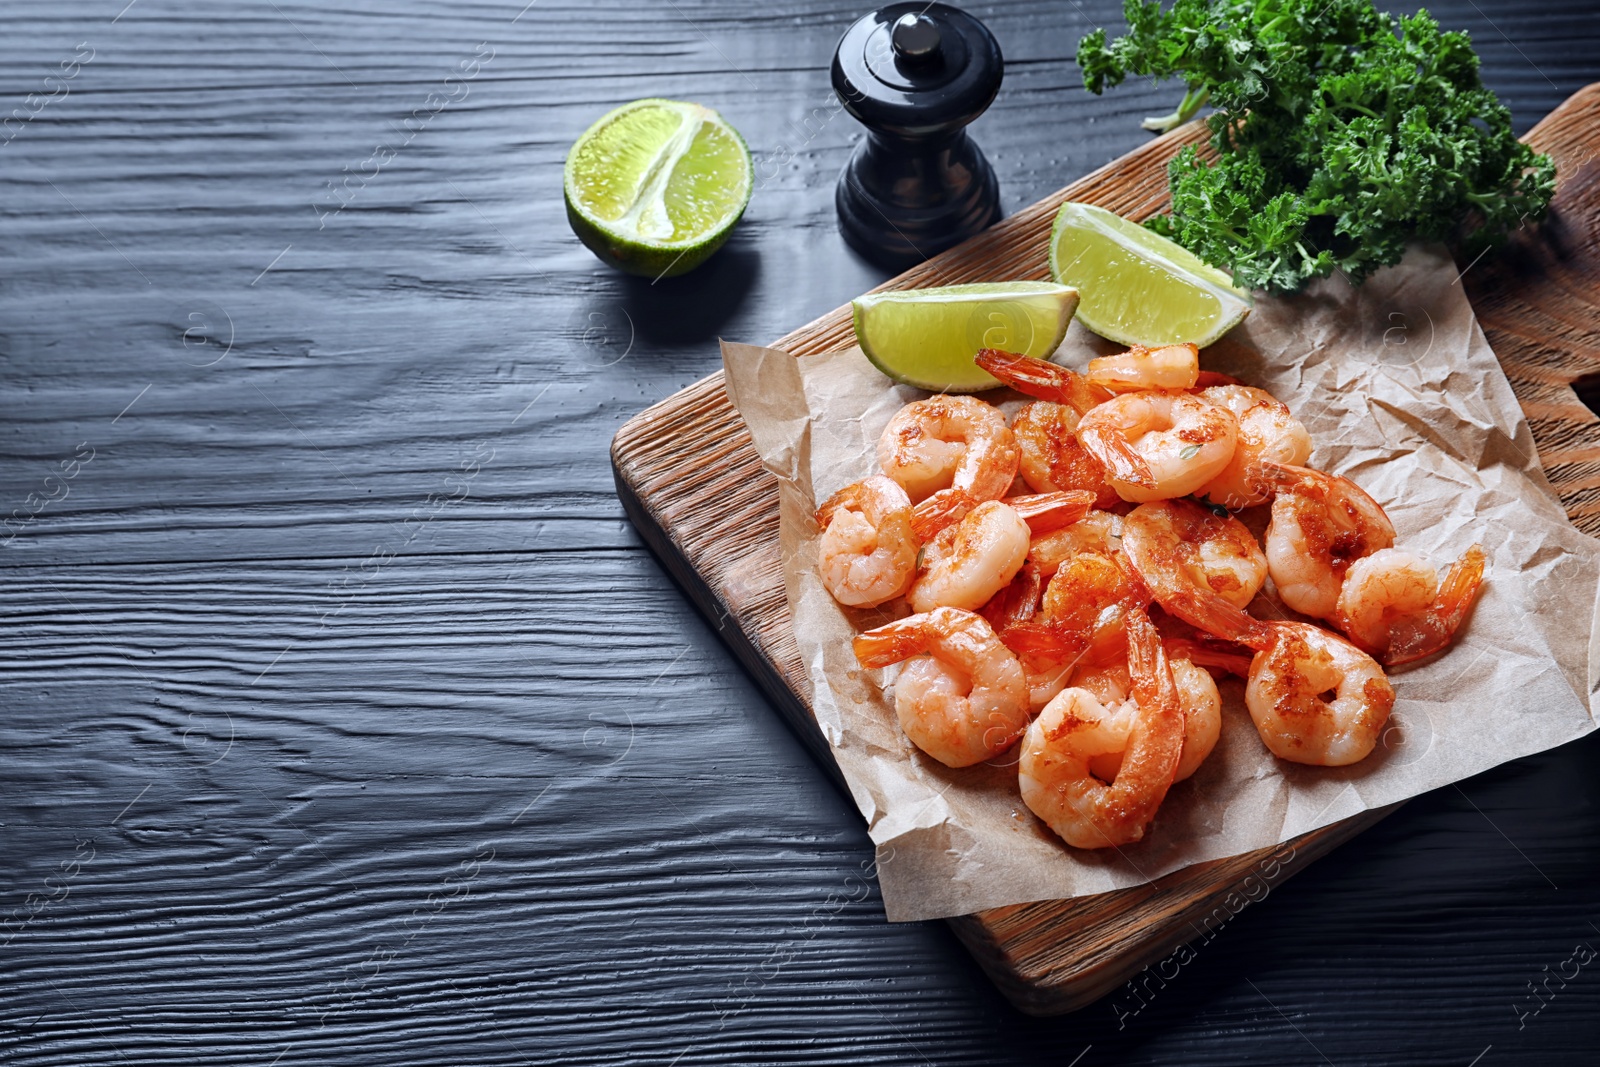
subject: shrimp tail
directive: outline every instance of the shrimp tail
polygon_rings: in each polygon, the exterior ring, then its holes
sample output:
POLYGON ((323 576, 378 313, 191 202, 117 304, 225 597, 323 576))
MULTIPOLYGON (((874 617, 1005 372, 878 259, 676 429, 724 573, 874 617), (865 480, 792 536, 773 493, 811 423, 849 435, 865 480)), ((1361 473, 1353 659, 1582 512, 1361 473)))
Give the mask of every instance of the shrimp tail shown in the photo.
POLYGON ((927 651, 931 644, 927 615, 912 615, 861 633, 853 639, 852 648, 860 665, 869 668, 882 668, 927 651))
POLYGON ((1180 619, 1213 636, 1238 643, 1258 650, 1271 644, 1273 640, 1272 628, 1269 624, 1255 618, 1214 593, 1198 589, 1168 589, 1157 599, 1163 609, 1180 619))
POLYGON ((1142 575, 1132 561, 1127 552, 1123 550, 1112 558, 1128 584, 1128 594, 1125 600, 1128 605, 1142 608, 1146 607, 1155 599, 1142 575))
POLYGON ((1143 608, 1130 608, 1125 621, 1128 638, 1128 664, 1134 699, 1141 713, 1139 728, 1144 734, 1138 743, 1131 743, 1117 776, 1117 785, 1124 780, 1140 783, 1141 793, 1137 817, 1142 826, 1152 818, 1175 778, 1183 744, 1184 722, 1181 700, 1174 675, 1159 633, 1143 608))
POLYGON ((1096 500, 1096 493, 1085 490, 1072 490, 1015 497, 1005 500, 1028 524, 1033 535, 1037 537, 1074 524, 1089 514, 1096 500))
POLYGON ((1383 665, 1392 667, 1422 659, 1442 649, 1449 644, 1474 605, 1482 582, 1486 559, 1482 546, 1475 543, 1452 565, 1442 581, 1432 606, 1416 616, 1400 620, 1392 627, 1388 647, 1377 657, 1383 665))
POLYGON ((1080 632, 1046 622, 1028 622, 1011 624, 999 633, 1000 640, 1017 655, 1046 658, 1058 661, 1063 661, 1078 655, 1088 646, 1088 638, 1080 632))
POLYGON ((1048 361, 995 349, 982 349, 974 356, 977 365, 1018 392, 1041 399, 1070 406, 1082 414, 1114 395, 1110 391, 1092 384, 1075 372, 1048 361))
POLYGON ((1157 483, 1147 462, 1123 437, 1107 428, 1090 427, 1079 431, 1079 441, 1087 452, 1104 466, 1111 477, 1128 484, 1154 490, 1157 483))
POLYGON ((861 483, 853 483, 842 488, 830 496, 817 510, 814 517, 818 526, 825 529, 830 523, 835 513, 842 508, 857 508, 861 499, 861 483))
POLYGON ((1190 391, 1197 392, 1209 388, 1221 386, 1243 386, 1247 384, 1236 377, 1215 371, 1207 370, 1200 370, 1195 384, 1190 391))
POLYGON ((1185 659, 1215 675, 1219 673, 1233 675, 1240 678, 1247 678, 1253 658, 1251 650, 1230 642, 1215 644, 1193 639, 1180 637, 1169 638, 1165 641, 1169 657, 1185 659))
POLYGON ((1024 564, 1012 581, 978 611, 990 624, 997 634, 1002 634, 1010 627, 1027 623, 1037 614, 1044 584, 1037 565, 1030 561, 1024 564))
POLYGON ((911 522, 913 534, 921 544, 930 541, 942 530, 962 520, 978 503, 967 490, 952 487, 935 493, 917 504, 913 510, 911 522))
POLYGON ((1135 700, 1143 707, 1164 708, 1169 704, 1174 708, 1178 708, 1178 697, 1169 662, 1159 632, 1143 609, 1133 608, 1126 613, 1124 623, 1128 633, 1128 658, 1129 676, 1133 683, 1135 700))

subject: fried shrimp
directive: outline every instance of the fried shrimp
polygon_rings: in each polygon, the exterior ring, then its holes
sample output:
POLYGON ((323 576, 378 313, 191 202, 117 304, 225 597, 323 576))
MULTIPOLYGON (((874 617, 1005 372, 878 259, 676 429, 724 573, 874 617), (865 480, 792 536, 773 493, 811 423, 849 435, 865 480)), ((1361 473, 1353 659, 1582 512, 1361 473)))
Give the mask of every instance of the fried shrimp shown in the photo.
POLYGON ((1042 612, 1045 618, 1058 626, 1087 633, 1095 626, 1106 608, 1132 599, 1133 590, 1127 574, 1111 555, 1086 550, 1061 564, 1050 579, 1043 595, 1042 612))
POLYGON ((1075 435, 1080 419, 1078 412, 1069 405, 1040 400, 1032 402, 1020 410, 1011 423, 1018 447, 1020 472, 1027 485, 1037 492, 1085 490, 1096 493, 1096 507, 1112 507, 1119 499, 1115 490, 1107 483, 1104 466, 1086 451, 1075 435))
POLYGON ((1078 437, 1088 452, 1106 466, 1108 481, 1123 499, 1138 502, 1181 497, 1194 491, 1220 473, 1232 458, 1238 438, 1238 424, 1232 412, 1185 393, 1144 392, 1123 394, 1092 409, 1079 422, 1078 437))
POLYGON ((1269 561, 1253 535, 1241 522, 1186 500, 1169 500, 1142 504, 1124 518, 1122 546, 1131 564, 1163 608, 1187 589, 1199 588, 1218 595, 1238 608, 1248 605, 1266 580, 1269 561))
MULTIPOLYGON (((1039 709, 1064 688, 1073 668, 1086 659, 1099 662, 1125 655, 1125 639, 1121 627, 1121 609, 1107 610, 1131 598, 1128 577, 1115 563, 1109 546, 1090 538, 1084 542, 1094 546, 1056 563, 1047 582, 1039 564, 1029 559, 1013 581, 985 605, 982 612, 1021 661, 1028 676, 1032 706, 1039 709)), ((1034 542, 1071 540, 1083 521, 1041 537, 1036 536, 1034 542)))
POLYGON ((1272 627, 1273 640, 1255 654, 1246 688, 1246 706, 1263 740, 1273 754, 1289 761, 1322 766, 1342 766, 1358 762, 1371 752, 1388 719, 1396 698, 1393 689, 1377 662, 1348 642, 1318 627, 1299 623, 1279 623, 1272 627))
POLYGON ((1129 605, 1144 606, 1150 598, 1126 565, 1114 540, 1121 520, 1111 513, 1092 511, 1076 523, 1033 540, 1024 570, 1031 570, 1042 584, 1035 608, 1024 617, 1013 617, 1001 631, 1002 639, 1020 655, 1031 672, 1066 663, 1107 664, 1126 658, 1126 642, 1122 619, 1129 605))
POLYGON ((958 523, 948 526, 923 547, 923 564, 907 595, 913 611, 924 612, 946 606, 976 611, 1011 581, 1025 561, 1031 532, 1025 521, 1010 507, 994 500, 979 505, 958 523))
POLYGON ((974 503, 1003 497, 1017 475, 1018 457, 1015 439, 1000 410, 974 397, 939 395, 907 404, 890 419, 877 443, 877 459, 884 473, 904 488, 913 502, 920 502, 940 491, 958 490, 974 503))
MULTIPOLYGON (((1116 556, 1083 553, 1059 567, 1046 587, 1038 623, 1052 633, 1064 652, 1069 653, 1075 661, 1095 665, 1104 665, 1125 659, 1127 652, 1126 616, 1131 608, 1141 608, 1149 603, 1149 595, 1132 577, 1116 556)), ((1048 639, 1035 642, 1048 647, 1048 639)))
POLYGON ((874 607, 905 593, 915 576, 918 545, 912 533, 910 500, 902 488, 888 478, 877 474, 839 490, 818 509, 815 519, 822 528, 819 549, 820 573, 825 586, 839 603, 855 607, 874 607))
POLYGON ((1118 549, 1117 539, 1121 536, 1122 516, 1102 510, 1092 510, 1077 522, 1058 530, 1035 536, 1030 544, 1029 559, 1038 567, 1042 577, 1049 578, 1066 561, 1084 552, 1092 552, 1111 557, 1118 549))
MULTIPOLYGON (((1213 750, 1221 737, 1221 698, 1215 682, 1205 670, 1179 655, 1172 655, 1170 642, 1166 644, 1184 718, 1184 733, 1182 751, 1174 779, 1175 783, 1191 777, 1213 750)), ((1112 709, 1110 727, 1121 729, 1125 736, 1130 732, 1135 713, 1132 705, 1126 703, 1131 684, 1126 666, 1080 668, 1072 677, 1073 687, 1089 690, 1104 708, 1112 709)), ((1102 781, 1112 781, 1120 769, 1123 751, 1094 756, 1089 762, 1089 771, 1102 781)))
POLYGON ((928 613, 907 617, 858 635, 852 646, 861 665, 876 669, 907 660, 895 684, 896 713, 903 731, 919 749, 950 767, 965 767, 993 757, 1012 745, 1028 725, 1029 711, 1027 686, 1021 666, 981 616, 952 608, 940 608, 928 613))
POLYGON ((945 605, 975 612, 1011 582, 1025 561, 1033 533, 1030 522, 1047 525, 1053 516, 1063 511, 1075 518, 1090 510, 1087 493, 1058 493, 1018 499, 1014 502, 987 501, 978 505, 957 523, 947 526, 923 547, 921 567, 907 595, 913 611, 925 612, 945 605))
POLYGON ((1204 389, 1197 394, 1201 399, 1231 411, 1239 423, 1239 437, 1233 457, 1218 475, 1195 491, 1195 495, 1233 510, 1261 503, 1270 495, 1269 490, 1252 482, 1256 469, 1264 460, 1295 466, 1304 464, 1312 451, 1312 441, 1306 429, 1291 413, 1288 407, 1264 390, 1242 385, 1223 385, 1204 389))
POLYGON ((1083 489, 1008 497, 1001 502, 1011 507, 1028 523, 1033 539, 1073 526, 1093 512, 1094 494, 1083 489))
POLYGON ((1136 344, 1125 353, 1093 359, 1089 362, 1085 377, 1088 382, 1116 393, 1146 390, 1186 390, 1196 386, 1200 373, 1197 347, 1192 344, 1177 344, 1152 350, 1136 344))
POLYGON ((1431 655, 1448 645, 1473 606, 1483 575, 1485 559, 1481 545, 1472 545, 1449 570, 1441 583, 1434 567, 1416 555, 1396 549, 1382 549, 1351 564, 1341 587, 1333 621, 1353 643, 1392 667, 1431 655))
POLYGON ((1394 691, 1378 662, 1353 644, 1313 624, 1260 621, 1213 595, 1198 597, 1190 603, 1200 621, 1191 620, 1214 635, 1239 642, 1256 650, 1249 668, 1246 690, 1246 707, 1264 743, 1275 756, 1294 762, 1324 766, 1342 766, 1358 762, 1371 752, 1388 719, 1395 700, 1394 691))
POLYGON ((1071 846, 1083 848, 1119 846, 1141 840, 1174 779, 1183 746, 1183 720, 1177 685, 1157 632, 1142 610, 1129 613, 1129 665, 1135 714, 1125 733, 1119 721, 1086 689, 1068 688, 1054 698, 1027 730, 1019 763, 1019 787, 1025 804, 1071 846), (1106 783, 1091 773, 1090 760, 1120 750, 1123 760, 1112 782, 1106 783))
POLYGON ((1258 466, 1256 484, 1276 490, 1264 543, 1270 574, 1284 603, 1297 612, 1319 618, 1331 618, 1336 611, 1341 587, 1351 563, 1393 545, 1396 531, 1379 504, 1350 480, 1319 471, 1267 461, 1258 466))
POLYGON ((994 595, 979 611, 997 633, 1003 633, 1008 627, 1029 622, 1039 610, 1044 584, 1037 566, 1030 561, 1026 561, 1011 582, 994 595))
POLYGON ((974 357, 977 365, 1015 390, 1031 397, 1071 407, 1081 415, 1112 396, 1108 390, 1093 384, 1069 369, 1045 360, 993 349, 983 349, 974 357))

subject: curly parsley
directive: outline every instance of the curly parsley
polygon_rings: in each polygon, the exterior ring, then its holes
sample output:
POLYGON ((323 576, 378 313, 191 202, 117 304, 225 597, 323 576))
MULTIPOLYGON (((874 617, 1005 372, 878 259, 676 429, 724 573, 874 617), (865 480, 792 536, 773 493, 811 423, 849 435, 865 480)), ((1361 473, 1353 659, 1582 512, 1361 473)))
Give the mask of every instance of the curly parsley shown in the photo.
POLYGON ((1209 101, 1214 162, 1187 147, 1169 165, 1172 212, 1148 223, 1249 287, 1286 293, 1339 269, 1358 282, 1380 267, 1397 263, 1410 238, 1453 240, 1465 247, 1495 242, 1523 221, 1543 218, 1554 191, 1555 165, 1515 138, 1508 111, 1478 78, 1479 61, 1465 32, 1442 32, 1426 11, 1398 19, 1376 10, 1371 0, 1178 0, 1165 12, 1158 1, 1124 0, 1129 32, 1108 44, 1103 28, 1083 38, 1077 56, 1087 89, 1097 94, 1132 74, 1184 80, 1188 91, 1173 115, 1145 121, 1148 128, 1165 129, 1188 119, 1209 101))

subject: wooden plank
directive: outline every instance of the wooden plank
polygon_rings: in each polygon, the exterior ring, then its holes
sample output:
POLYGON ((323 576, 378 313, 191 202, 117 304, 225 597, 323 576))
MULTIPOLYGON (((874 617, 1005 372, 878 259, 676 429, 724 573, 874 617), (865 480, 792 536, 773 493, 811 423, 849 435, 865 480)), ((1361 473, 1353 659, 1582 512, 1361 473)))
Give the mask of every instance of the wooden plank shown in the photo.
MULTIPOLYGON (((782 583, 775 481, 764 472, 717 373, 639 414, 619 431, 611 449, 619 494, 642 535, 828 768, 837 773, 808 707, 809 686, 793 640, 782 583)), ((1578 400, 1571 383, 1600 369, 1600 310, 1594 296, 1600 265, 1594 221, 1597 196, 1594 129, 1600 117, 1600 83, 1582 90, 1528 134, 1530 143, 1555 155, 1563 177, 1555 212, 1544 239, 1522 234, 1501 257, 1469 266, 1463 279, 1530 421, 1548 473, 1579 528, 1600 533, 1600 420, 1578 400)), ((1196 934, 1195 920, 1244 890, 1245 879, 1273 862, 1274 849, 1180 870, 1148 886, 1076 900, 1036 902, 952 919, 953 929, 1012 1002, 1031 1014, 1057 1014, 1085 1006, 1196 934)), ((1060 202, 1085 200, 1138 219, 1159 212, 1166 203, 1165 160, 1204 133, 1193 125, 1152 142, 1005 220, 988 232, 889 281, 884 289, 1048 276, 1045 236, 1060 202)), ((1274 865, 1276 878, 1293 872, 1384 817, 1393 808, 1373 811, 1294 840, 1292 861, 1274 865)), ((795 355, 828 351, 852 342, 848 308, 840 308, 774 342, 795 355)))

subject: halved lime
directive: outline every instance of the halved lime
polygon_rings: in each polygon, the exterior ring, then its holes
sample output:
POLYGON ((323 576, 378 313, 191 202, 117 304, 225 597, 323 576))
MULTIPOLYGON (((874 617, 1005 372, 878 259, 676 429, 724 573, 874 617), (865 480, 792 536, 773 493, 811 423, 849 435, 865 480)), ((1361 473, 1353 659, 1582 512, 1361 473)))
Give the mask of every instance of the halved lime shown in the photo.
POLYGON ((942 392, 975 392, 998 387, 1002 383, 973 363, 979 349, 991 348, 1047 359, 1061 343, 1078 302, 1077 290, 1051 282, 1015 281, 872 293, 852 301, 855 332, 862 350, 877 368, 897 382, 942 392))
POLYGON ((746 142, 715 111, 697 104, 663 99, 642 99, 615 109, 593 124, 572 147, 564 167, 564 192, 569 221, 578 238, 606 263, 628 272, 657 278, 682 274, 700 264, 722 245, 748 205, 752 187, 752 166, 746 142))
POLYGON ((1056 281, 1078 288, 1083 295, 1077 318, 1087 329, 1116 342, 1154 347, 1183 343, 1207 346, 1245 318, 1252 307, 1250 294, 1233 286, 1229 275, 1209 265, 1179 245, 1125 218, 1091 205, 1069 202, 1060 209, 1051 234, 1050 267, 1056 281))

